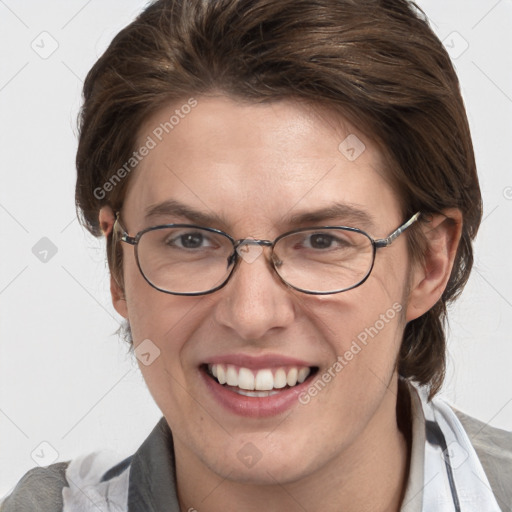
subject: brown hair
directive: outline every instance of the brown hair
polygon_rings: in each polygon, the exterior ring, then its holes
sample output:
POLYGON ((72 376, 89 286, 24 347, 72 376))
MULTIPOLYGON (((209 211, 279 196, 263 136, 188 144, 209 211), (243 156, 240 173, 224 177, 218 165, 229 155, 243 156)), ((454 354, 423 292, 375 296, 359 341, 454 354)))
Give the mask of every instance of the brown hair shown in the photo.
MULTIPOLYGON (((387 160, 388 172, 401 198, 404 219, 418 211, 432 215, 452 206, 461 209, 463 216, 462 236, 451 277, 441 299, 430 311, 406 325, 398 363, 400 374, 430 388, 431 398, 440 388, 444 379, 446 343, 444 328, 447 303, 457 297, 466 283, 473 262, 472 241, 480 224, 482 205, 470 132, 456 74, 446 50, 429 26, 424 14, 414 3, 402 0, 160 0, 150 4, 138 18, 118 34, 87 75, 83 91, 84 102, 79 120, 79 144, 76 161, 77 169, 76 204, 82 222, 96 236, 100 235, 98 216, 100 207, 110 205, 115 212, 121 208, 129 176, 108 187, 104 186, 131 157, 136 145, 137 130, 152 113, 167 104, 216 91, 251 102, 269 102, 292 97, 336 110, 377 142, 387 160)), ((122 284, 122 253, 109 236, 107 242, 110 271, 122 284)), ((412 256, 419 259, 424 248, 418 228, 408 231, 409 251, 412 256)))

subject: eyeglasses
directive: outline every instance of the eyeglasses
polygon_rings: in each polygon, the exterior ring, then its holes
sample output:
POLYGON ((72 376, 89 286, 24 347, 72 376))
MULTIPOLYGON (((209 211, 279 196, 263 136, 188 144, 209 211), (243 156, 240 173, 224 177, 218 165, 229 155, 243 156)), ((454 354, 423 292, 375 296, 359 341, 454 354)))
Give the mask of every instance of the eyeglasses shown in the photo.
POLYGON ((364 283, 373 269, 377 249, 387 247, 419 218, 420 211, 383 239, 375 239, 360 229, 343 226, 328 226, 301 228, 282 234, 273 241, 248 238, 236 240, 228 234, 217 229, 189 224, 171 224, 149 227, 131 237, 122 225, 117 211, 113 232, 121 241, 134 246, 136 262, 143 277, 151 286, 164 293, 189 296, 209 294, 225 286, 232 275, 240 259, 248 261, 261 253, 264 247, 271 247, 271 255, 268 261, 271 267, 285 284, 300 292, 319 295, 340 293, 354 288, 364 283))

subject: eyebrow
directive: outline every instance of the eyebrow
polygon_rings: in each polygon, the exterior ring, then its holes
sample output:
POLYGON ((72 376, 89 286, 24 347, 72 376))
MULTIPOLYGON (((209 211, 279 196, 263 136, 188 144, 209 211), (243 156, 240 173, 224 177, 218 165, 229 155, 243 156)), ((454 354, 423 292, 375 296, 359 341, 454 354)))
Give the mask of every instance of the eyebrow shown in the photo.
POLYGON ((327 221, 336 221, 338 225, 343 225, 347 227, 356 227, 362 229, 370 229, 374 227, 374 218, 369 212, 358 206, 345 203, 335 203, 327 207, 312 211, 299 212, 286 218, 286 222, 291 225, 313 224, 324 223, 327 221), (340 220, 343 224, 339 224, 340 220))
POLYGON ((145 220, 148 221, 156 217, 169 216, 185 218, 195 224, 201 225, 206 227, 216 225, 226 227, 225 221, 219 216, 213 213, 205 213, 195 209, 175 200, 166 200, 166 201, 147 207, 145 213, 145 220))
MULTIPOLYGON (((305 224, 318 224, 330 221, 336 221, 337 225, 341 225, 363 229, 370 229, 374 227, 374 218, 370 213, 358 206, 345 203, 336 203, 320 209, 309 211, 304 211, 283 217, 280 221, 293 229, 295 227, 299 227, 305 224)), ((145 211, 145 220, 150 221, 155 218, 165 216, 178 217, 186 219, 192 223, 207 227, 219 226, 223 231, 228 229, 228 223, 220 216, 214 213, 206 213, 186 205, 176 200, 168 200, 148 207, 145 211)))

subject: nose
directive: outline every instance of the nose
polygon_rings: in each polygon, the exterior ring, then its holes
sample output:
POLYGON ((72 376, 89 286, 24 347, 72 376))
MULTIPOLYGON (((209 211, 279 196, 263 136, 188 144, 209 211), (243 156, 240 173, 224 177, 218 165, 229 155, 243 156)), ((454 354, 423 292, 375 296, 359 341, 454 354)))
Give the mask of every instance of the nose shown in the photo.
POLYGON ((218 293, 223 297, 218 301, 215 313, 215 320, 220 324, 233 330, 239 338, 249 341, 261 339, 270 331, 286 328, 294 321, 296 314, 293 299, 294 292, 284 284, 274 270, 269 260, 270 248, 252 245, 242 249, 239 253, 239 260, 236 268, 229 282, 218 293))

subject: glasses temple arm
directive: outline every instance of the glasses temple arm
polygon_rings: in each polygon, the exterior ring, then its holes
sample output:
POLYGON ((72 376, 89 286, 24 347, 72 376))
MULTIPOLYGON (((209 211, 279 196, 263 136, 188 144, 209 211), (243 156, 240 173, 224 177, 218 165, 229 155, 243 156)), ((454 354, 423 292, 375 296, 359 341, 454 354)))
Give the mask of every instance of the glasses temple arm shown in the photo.
POLYGON ((113 232, 117 237, 118 235, 120 240, 129 244, 134 245, 136 244, 136 238, 129 236, 121 221, 119 217, 121 212, 116 212, 115 216, 115 220, 113 228, 113 232))
POLYGON ((416 212, 409 220, 399 227, 387 237, 383 239, 379 239, 374 241, 376 248, 389 246, 392 242, 413 224, 417 221, 421 214, 421 212, 416 212))

